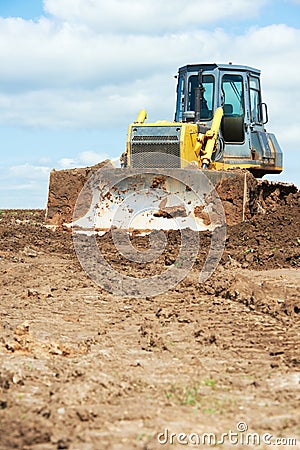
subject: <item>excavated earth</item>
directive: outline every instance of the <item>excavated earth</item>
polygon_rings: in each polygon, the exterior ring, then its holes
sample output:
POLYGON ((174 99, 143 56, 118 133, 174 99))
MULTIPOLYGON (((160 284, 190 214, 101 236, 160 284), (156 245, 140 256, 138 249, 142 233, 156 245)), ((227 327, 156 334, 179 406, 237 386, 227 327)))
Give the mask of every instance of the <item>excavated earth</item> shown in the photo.
MULTIPOLYGON (((3 210, 0 215, 0 268, 1 272, 0 351, 0 449, 49 450, 57 449, 88 450, 109 449, 212 448, 216 436, 217 448, 300 449, 300 360, 299 356, 300 220, 300 195, 297 189, 285 196, 273 190, 262 198, 259 210, 244 222, 228 227, 225 249, 216 270, 206 282, 199 284, 199 276, 210 247, 211 237, 209 232, 202 233, 196 262, 185 278, 175 287, 156 296, 123 296, 110 293, 93 282, 83 270, 76 257, 70 232, 59 229, 53 231, 45 226, 44 211, 33 210, 3 210), (230 434, 230 429, 234 434, 221 439, 222 432, 230 434)), ((161 255, 153 262, 132 262, 118 252, 109 233, 97 239, 98 245, 107 261, 119 274, 143 278, 158 274, 179 263, 180 232, 166 232, 167 244, 161 255)), ((131 240, 133 246, 140 251, 149 248, 149 236, 134 236, 131 240)))

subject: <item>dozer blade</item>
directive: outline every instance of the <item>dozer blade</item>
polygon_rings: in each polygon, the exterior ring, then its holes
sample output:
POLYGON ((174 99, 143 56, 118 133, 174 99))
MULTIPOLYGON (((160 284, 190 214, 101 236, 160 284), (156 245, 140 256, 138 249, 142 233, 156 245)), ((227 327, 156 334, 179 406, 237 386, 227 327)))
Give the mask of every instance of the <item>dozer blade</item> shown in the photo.
POLYGON ((234 173, 218 171, 203 171, 196 168, 173 169, 133 168, 109 168, 105 167, 100 169, 91 176, 79 195, 74 211, 72 223, 68 224, 75 232, 93 232, 104 233, 114 228, 126 230, 133 232, 146 233, 155 230, 175 230, 188 228, 192 230, 211 230, 225 223, 225 216, 222 203, 214 187, 221 179, 235 177, 234 173))

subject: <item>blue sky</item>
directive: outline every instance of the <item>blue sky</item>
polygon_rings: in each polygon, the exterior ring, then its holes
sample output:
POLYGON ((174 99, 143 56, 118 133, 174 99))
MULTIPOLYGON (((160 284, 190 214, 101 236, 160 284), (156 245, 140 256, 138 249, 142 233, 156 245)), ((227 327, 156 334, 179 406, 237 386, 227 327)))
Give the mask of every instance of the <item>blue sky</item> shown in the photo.
POLYGON ((37 18, 45 13, 43 6, 43 1, 37 0, 26 1, 22 0, 1 0, 0 5, 0 9, 1 17, 5 18, 12 17, 21 17, 27 20, 37 18))
POLYGON ((175 81, 173 77, 179 67, 188 63, 212 62, 244 64, 262 69, 263 100, 268 104, 269 116, 268 131, 275 133, 284 152, 285 169, 282 175, 267 178, 293 182, 300 186, 300 158, 298 148, 298 132, 300 96, 300 0, 216 0, 209 2, 201 0, 185 3, 179 0, 69 0, 0 0, 0 155, 0 208, 44 208, 46 204, 49 169, 91 165, 107 157, 116 158, 124 151, 128 124, 133 120, 140 109, 147 108, 148 120, 173 119, 175 102, 175 81))

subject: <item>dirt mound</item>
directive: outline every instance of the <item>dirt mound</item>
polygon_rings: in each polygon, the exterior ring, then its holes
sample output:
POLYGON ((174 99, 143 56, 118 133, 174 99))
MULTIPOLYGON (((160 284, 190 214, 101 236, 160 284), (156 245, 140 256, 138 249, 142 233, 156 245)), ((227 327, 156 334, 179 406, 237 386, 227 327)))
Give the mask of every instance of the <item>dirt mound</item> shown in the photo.
MULTIPOLYGON (((105 165, 109 164, 110 160, 106 160, 98 164, 90 167, 59 170, 52 170, 50 173, 49 184, 48 201, 46 211, 47 220, 48 224, 61 225, 64 223, 70 223, 72 220, 73 212, 80 192, 85 184, 92 174, 105 165)), ((83 215, 87 211, 82 210, 83 215)), ((84 204, 84 199, 82 199, 84 204)))
POLYGON ((0 214, 0 256, 17 257, 19 252, 33 257, 40 253, 58 253, 62 255, 68 255, 74 253, 71 234, 61 229, 54 231, 46 227, 45 220, 45 210, 2 210, 0 214))
POLYGON ((242 264, 242 268, 267 269, 282 267, 300 267, 300 192, 280 197, 275 189, 275 195, 264 198, 264 206, 268 205, 262 212, 257 214, 249 220, 228 228, 228 236, 226 248, 226 254, 242 264))
POLYGON ((252 174, 246 170, 238 170, 229 171, 234 173, 236 177, 221 180, 216 186, 216 190, 219 195, 223 205, 226 217, 226 222, 229 226, 237 224, 250 219, 258 214, 263 214, 276 207, 284 205, 288 202, 287 197, 291 194, 296 194, 298 190, 296 186, 292 184, 274 182, 270 182, 266 180, 258 180, 252 174))

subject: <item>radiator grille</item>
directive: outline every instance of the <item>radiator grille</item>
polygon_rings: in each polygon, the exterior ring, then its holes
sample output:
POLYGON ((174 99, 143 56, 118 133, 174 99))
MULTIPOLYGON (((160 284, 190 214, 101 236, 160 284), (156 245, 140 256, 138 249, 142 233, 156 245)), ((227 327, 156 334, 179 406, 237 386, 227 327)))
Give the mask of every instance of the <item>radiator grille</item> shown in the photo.
POLYGON ((141 127, 133 127, 131 135, 131 166, 135 168, 176 168, 180 167, 180 127, 157 126, 149 127, 139 126, 141 127))

